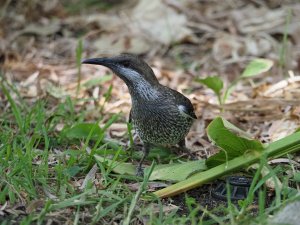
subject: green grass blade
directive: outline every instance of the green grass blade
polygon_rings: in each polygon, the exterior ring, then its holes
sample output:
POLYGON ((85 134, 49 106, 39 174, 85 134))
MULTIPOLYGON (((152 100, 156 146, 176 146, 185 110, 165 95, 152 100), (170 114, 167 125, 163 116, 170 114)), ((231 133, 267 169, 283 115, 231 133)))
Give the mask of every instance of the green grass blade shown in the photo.
POLYGON ((21 111, 11 96, 9 92, 3 83, 2 81, 1 83, 1 87, 11 106, 12 111, 17 123, 19 128, 22 133, 24 133, 23 119, 21 113, 21 111))

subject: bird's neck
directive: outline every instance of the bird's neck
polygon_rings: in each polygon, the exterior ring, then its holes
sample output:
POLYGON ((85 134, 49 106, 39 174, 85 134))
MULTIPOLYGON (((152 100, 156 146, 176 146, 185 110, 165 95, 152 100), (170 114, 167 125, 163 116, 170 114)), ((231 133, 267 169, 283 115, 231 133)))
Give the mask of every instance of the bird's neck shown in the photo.
POLYGON ((158 85, 156 84, 154 85, 143 79, 141 79, 137 82, 136 82, 132 85, 128 86, 130 94, 131 94, 132 100, 150 101, 158 99, 159 95, 159 92, 156 87, 158 85))

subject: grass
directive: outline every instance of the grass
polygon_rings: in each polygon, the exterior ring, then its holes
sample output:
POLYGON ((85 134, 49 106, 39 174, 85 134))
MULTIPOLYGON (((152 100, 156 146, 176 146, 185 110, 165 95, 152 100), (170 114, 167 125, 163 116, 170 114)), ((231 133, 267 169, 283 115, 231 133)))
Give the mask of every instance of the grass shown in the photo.
MULTIPOLYGON (((94 140, 91 132, 84 138, 67 138, 64 133, 57 130, 57 126, 63 123, 66 129, 87 120, 85 110, 76 106, 76 102, 69 98, 62 102, 55 105, 44 100, 39 100, 32 104, 25 101, 19 94, 14 86, 2 80, 0 86, 5 98, 5 105, 10 104, 6 111, 1 111, 0 128, 0 213, 6 208, 16 211, 6 211, 0 218, 1 224, 45 224, 50 221, 60 224, 110 224, 114 222, 118 224, 248 224, 265 224, 269 215, 277 211, 287 202, 297 199, 297 188, 287 187, 287 182, 293 182, 294 175, 287 179, 283 178, 286 171, 293 171, 293 174, 297 174, 297 170, 291 165, 283 167, 272 168, 262 159, 255 174, 248 198, 237 203, 228 202, 218 207, 208 210, 205 205, 200 205, 197 200, 186 193, 184 202, 179 204, 187 211, 181 214, 179 209, 165 211, 171 200, 163 200, 156 198, 147 192, 149 174, 145 174, 144 181, 133 176, 117 175, 111 172, 111 168, 94 160, 94 154, 105 155, 114 154, 113 160, 128 160, 131 154, 116 143, 109 143, 104 139, 106 130, 102 129, 99 138, 94 140), (275 182, 274 200, 267 203, 265 199, 267 192, 264 184, 266 180, 277 178, 283 183, 285 188, 281 188, 279 184, 275 182), (254 191, 258 191, 257 208, 257 216, 253 217, 253 202, 255 198, 254 191), (260 172, 263 167, 268 167, 270 174, 264 178, 260 179, 260 172), (132 185, 137 185, 138 189, 133 189, 132 185)), ((105 122, 106 129, 115 121, 122 120, 119 116, 111 115, 111 119, 105 122)))

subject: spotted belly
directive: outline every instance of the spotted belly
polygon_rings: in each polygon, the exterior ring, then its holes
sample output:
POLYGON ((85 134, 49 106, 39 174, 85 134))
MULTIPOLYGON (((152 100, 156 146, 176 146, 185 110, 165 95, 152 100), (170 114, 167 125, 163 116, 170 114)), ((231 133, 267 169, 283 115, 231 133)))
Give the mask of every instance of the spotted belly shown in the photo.
POLYGON ((177 121, 173 118, 168 118, 164 117, 164 118, 159 117, 159 115, 156 115, 150 118, 139 120, 133 120, 134 127, 137 133, 143 142, 146 142, 154 144, 167 145, 171 144, 172 145, 176 144, 185 138, 191 126, 193 121, 191 119, 185 118, 181 116, 177 117, 177 121))

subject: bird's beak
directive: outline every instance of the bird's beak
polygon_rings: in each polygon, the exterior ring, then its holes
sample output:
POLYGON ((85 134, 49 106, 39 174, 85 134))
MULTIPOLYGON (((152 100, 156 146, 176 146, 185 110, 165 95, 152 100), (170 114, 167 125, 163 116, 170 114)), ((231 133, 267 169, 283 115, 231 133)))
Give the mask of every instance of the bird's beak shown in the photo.
POLYGON ((112 65, 112 60, 108 58, 92 58, 90 59, 86 59, 81 62, 83 64, 91 64, 100 65, 108 67, 111 65, 112 65))
POLYGON ((122 71, 122 66, 121 68, 120 64, 117 59, 113 58, 92 58, 90 59, 86 59, 81 62, 81 63, 85 64, 89 64, 100 65, 108 68, 119 77, 124 80, 124 81, 127 85, 129 82, 128 80, 131 74, 125 73, 127 72, 122 71))

